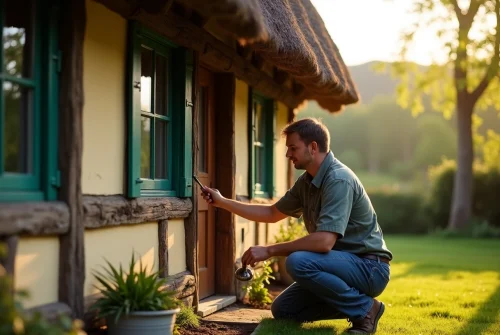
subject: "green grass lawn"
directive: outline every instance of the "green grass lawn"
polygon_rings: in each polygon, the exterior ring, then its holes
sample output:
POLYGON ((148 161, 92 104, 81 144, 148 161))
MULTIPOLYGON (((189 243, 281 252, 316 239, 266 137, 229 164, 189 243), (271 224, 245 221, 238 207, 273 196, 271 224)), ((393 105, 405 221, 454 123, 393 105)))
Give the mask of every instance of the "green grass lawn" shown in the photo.
MULTIPOLYGON (((386 310, 379 323, 377 334, 383 335, 390 334, 452 334, 456 335, 475 334, 500 334, 500 240, 446 239, 427 237, 403 237, 387 236, 386 241, 394 256, 394 260, 391 264, 391 280, 385 292, 378 298, 386 304, 386 310)), ((350 326, 346 320, 323 321, 301 324, 264 319, 256 335, 302 334, 307 335, 324 335, 341 334, 350 326)))

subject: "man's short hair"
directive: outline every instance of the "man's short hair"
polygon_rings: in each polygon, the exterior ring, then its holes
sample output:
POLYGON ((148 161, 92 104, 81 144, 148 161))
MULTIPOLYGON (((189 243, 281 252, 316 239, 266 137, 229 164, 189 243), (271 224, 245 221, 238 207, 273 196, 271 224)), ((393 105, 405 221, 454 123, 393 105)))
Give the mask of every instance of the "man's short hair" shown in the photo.
POLYGON ((293 133, 297 133, 300 137, 303 142, 307 145, 314 141, 318 144, 319 150, 321 152, 328 152, 330 145, 330 137, 329 132, 326 126, 319 120, 315 118, 307 118, 298 120, 288 124, 282 131, 282 135, 288 135, 293 133))

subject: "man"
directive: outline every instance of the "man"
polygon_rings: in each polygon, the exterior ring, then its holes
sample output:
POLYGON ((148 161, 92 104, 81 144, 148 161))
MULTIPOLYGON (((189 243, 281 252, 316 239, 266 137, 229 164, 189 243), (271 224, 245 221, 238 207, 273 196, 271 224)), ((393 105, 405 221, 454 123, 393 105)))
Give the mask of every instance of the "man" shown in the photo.
POLYGON ((291 160, 296 169, 306 169, 289 191, 273 205, 246 204, 225 198, 216 190, 206 188, 204 195, 205 200, 215 206, 225 209, 249 220, 259 222, 277 222, 289 216, 298 217, 302 216, 309 234, 294 241, 265 246, 253 246, 242 255, 242 263, 251 265, 274 256, 287 256, 286 267, 295 282, 278 296, 270 308, 276 319, 292 319, 300 322, 329 319, 348 318, 352 325, 348 332, 359 334, 375 333, 380 318, 384 312, 385 305, 374 298, 381 294, 388 284, 392 254, 387 248, 374 210, 368 196, 356 175, 329 151, 330 141, 328 129, 317 120, 309 118, 293 122, 284 128, 283 133, 286 137, 287 152, 286 157, 291 160))

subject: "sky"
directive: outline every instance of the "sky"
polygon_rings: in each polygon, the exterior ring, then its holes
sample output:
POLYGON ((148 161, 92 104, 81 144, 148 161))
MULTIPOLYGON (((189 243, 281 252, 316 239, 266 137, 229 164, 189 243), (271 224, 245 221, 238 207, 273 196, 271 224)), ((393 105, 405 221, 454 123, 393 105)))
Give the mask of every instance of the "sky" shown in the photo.
MULTIPOLYGON (((321 16, 333 40, 339 49, 344 61, 348 66, 357 65, 371 61, 396 61, 400 48, 400 36, 404 29, 410 26, 417 19, 406 12, 411 8, 412 0, 311 0, 321 16)), ((414 45, 409 51, 408 60, 424 65, 428 65, 434 61, 439 62, 444 58, 436 52, 442 45, 436 36, 433 29, 422 29, 416 36, 414 45)))

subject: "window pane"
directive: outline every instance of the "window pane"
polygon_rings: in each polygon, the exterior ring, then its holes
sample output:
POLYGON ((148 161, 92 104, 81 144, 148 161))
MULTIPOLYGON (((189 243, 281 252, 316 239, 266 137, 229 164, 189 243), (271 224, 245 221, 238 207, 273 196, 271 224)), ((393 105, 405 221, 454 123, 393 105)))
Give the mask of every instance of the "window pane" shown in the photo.
POLYGON ((151 175, 150 171, 151 145, 150 130, 151 126, 151 119, 148 117, 141 117, 141 178, 150 178, 151 175))
POLYGON ((19 173, 32 173, 32 167, 31 154, 32 150, 31 146, 32 132, 31 128, 32 120, 32 90, 6 81, 3 86, 3 92, 5 101, 4 150, 4 155, 5 171, 19 173))
POLYGON ((152 111, 151 104, 152 94, 151 90, 153 77, 153 51, 142 47, 141 52, 141 111, 151 113, 152 111))
POLYGON ((155 121, 155 178, 160 179, 167 179, 168 165, 168 151, 167 128, 168 123, 157 118, 155 121))
POLYGON ((255 170, 256 176, 256 183, 261 185, 261 190, 264 190, 265 178, 264 172, 265 170, 265 149, 266 148, 258 146, 254 148, 256 149, 255 156, 256 163, 255 167, 256 171, 255 170))
POLYGON ((201 86, 199 93, 199 107, 200 105, 198 116, 199 140, 199 155, 198 168, 200 172, 208 172, 207 165, 207 145, 208 139, 207 137, 208 119, 207 120, 208 112, 207 108, 208 108, 207 100, 208 88, 205 86, 201 86))
POLYGON ((262 128, 262 121, 263 117, 262 112, 262 106, 258 102, 254 102, 255 123, 255 141, 258 142, 262 142, 262 136, 263 132, 261 126, 262 128))
POLYGON ((156 78, 155 107, 155 114, 168 115, 168 63, 166 58, 160 55, 156 55, 156 78))
POLYGON ((3 36, 4 58, 3 71, 11 75, 30 78, 32 74, 34 35, 34 0, 18 0, 14 1, 3 1, 5 13, 4 19, 3 36))

